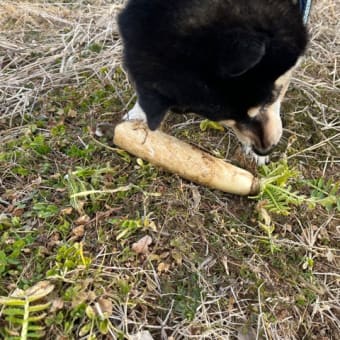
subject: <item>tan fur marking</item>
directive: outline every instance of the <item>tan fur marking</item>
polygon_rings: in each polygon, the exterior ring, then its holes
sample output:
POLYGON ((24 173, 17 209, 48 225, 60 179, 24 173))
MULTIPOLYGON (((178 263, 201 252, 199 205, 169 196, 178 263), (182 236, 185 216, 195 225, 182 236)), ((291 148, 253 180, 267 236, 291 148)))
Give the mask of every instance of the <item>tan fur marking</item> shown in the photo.
POLYGON ((288 88, 293 70, 293 68, 292 68, 280 77, 275 81, 275 86, 276 88, 280 88, 281 86, 281 90, 279 95, 278 100, 282 100, 288 88))
POLYGON ((260 111, 260 107, 256 107, 249 109, 248 112, 247 111, 249 117, 252 118, 256 117, 259 113, 260 111))
POLYGON ((228 119, 230 120, 225 120, 218 122, 221 124, 227 127, 229 127, 233 128, 236 124, 235 120, 234 120, 228 119))
MULTIPOLYGON (((274 88, 280 91, 275 102, 271 105, 275 104, 277 100, 281 102, 288 88, 294 67, 293 67, 281 76, 275 81, 275 85, 274 88)), ((259 115, 263 111, 261 107, 259 105, 258 107, 254 107, 249 109, 247 113, 250 118, 253 118, 259 115)))
POLYGON ((277 101, 267 108, 265 115, 266 118, 265 121, 263 129, 264 129, 263 144, 268 148, 272 147, 278 143, 282 135, 282 123, 280 115, 280 102, 278 99, 277 101))

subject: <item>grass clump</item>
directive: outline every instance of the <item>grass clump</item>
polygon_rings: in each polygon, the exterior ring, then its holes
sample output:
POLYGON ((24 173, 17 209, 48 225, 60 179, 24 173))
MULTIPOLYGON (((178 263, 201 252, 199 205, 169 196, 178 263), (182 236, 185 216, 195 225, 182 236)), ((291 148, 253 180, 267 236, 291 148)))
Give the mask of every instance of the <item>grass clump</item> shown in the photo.
POLYGON ((37 303, 51 293, 54 289, 54 285, 47 281, 41 281, 25 291, 17 290, 9 297, 0 297, 0 305, 5 306, 3 313, 8 326, 0 330, 0 334, 6 339, 15 339, 24 340, 36 338, 42 338, 45 334, 44 326, 41 325, 43 320, 47 315, 46 311, 50 308, 51 302, 41 303, 37 303))
POLYGON ((340 182, 336 183, 330 179, 325 183, 323 178, 312 180, 301 180, 301 174, 297 170, 291 169, 286 161, 281 162, 268 165, 263 165, 260 170, 261 180, 261 186, 260 193, 254 199, 264 202, 263 206, 269 211, 275 213, 283 215, 289 215, 291 205, 298 206, 305 204, 309 209, 313 209, 317 204, 329 210, 335 209, 340 211, 340 182), (309 197, 294 190, 292 184, 301 188, 304 183, 311 190, 309 197))

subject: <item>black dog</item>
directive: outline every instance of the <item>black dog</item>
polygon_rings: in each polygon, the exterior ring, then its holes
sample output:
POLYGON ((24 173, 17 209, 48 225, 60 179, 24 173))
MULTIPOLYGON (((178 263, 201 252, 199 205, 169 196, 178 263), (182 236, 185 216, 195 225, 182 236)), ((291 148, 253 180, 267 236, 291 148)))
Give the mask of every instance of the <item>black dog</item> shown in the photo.
MULTIPOLYGON (((125 117, 129 119, 146 119, 150 129, 157 129, 168 110, 178 113, 193 112, 233 128, 240 141, 257 155, 266 156, 279 141, 282 134, 282 125, 280 115, 280 103, 288 86, 291 71, 306 48, 307 34, 300 8, 301 2, 294 0, 130 0, 117 18, 124 48, 124 64, 137 93, 138 100, 134 108, 125 117)), ((259 163, 264 162, 264 157, 256 157, 259 163)))

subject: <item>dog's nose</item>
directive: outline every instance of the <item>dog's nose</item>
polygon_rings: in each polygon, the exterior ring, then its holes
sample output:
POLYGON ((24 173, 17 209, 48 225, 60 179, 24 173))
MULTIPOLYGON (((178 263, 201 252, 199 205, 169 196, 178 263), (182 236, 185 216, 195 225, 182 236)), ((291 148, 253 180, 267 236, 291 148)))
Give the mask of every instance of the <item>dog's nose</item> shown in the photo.
POLYGON ((253 150, 257 155, 262 156, 266 156, 270 154, 274 148, 275 148, 276 144, 273 144, 268 147, 262 148, 262 147, 260 148, 254 145, 252 147, 253 150))
POLYGON ((273 136, 267 134, 263 134, 265 135, 253 141, 252 148, 255 153, 261 156, 266 156, 271 153, 273 149, 277 146, 278 142, 278 139, 274 138, 272 138, 273 136))

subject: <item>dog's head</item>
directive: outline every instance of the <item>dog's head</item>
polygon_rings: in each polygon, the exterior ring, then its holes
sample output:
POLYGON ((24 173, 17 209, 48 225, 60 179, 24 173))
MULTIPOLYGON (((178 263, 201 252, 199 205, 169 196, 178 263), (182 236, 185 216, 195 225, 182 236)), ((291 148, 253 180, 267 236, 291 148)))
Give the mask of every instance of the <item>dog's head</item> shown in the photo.
POLYGON ((282 123, 280 115, 281 102, 288 87, 292 71, 298 59, 304 51, 306 44, 305 31, 291 39, 277 39, 273 40, 262 34, 237 31, 226 39, 233 49, 222 51, 226 62, 220 62, 219 76, 229 80, 226 94, 229 112, 220 120, 222 124, 232 128, 240 141, 259 155, 268 155, 278 143, 282 135, 282 123))
MULTIPOLYGON (((280 112, 281 102, 288 87, 292 71, 292 68, 276 80, 272 86, 269 86, 268 93, 268 100, 264 99, 261 104, 242 109, 238 112, 244 112, 233 119, 222 120, 221 123, 226 126, 231 127, 240 141, 246 146, 251 148, 257 155, 263 156, 269 154, 272 150, 279 142, 282 135, 282 124, 280 112)), ((261 82, 259 82, 259 86, 261 86, 261 82)))

